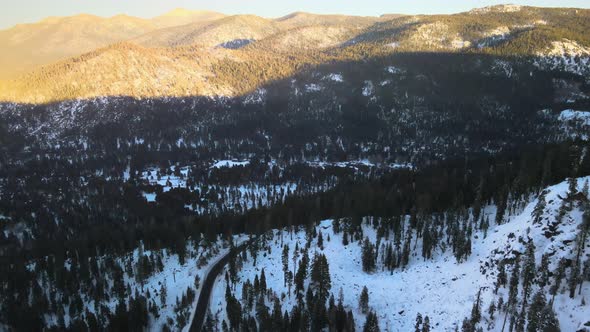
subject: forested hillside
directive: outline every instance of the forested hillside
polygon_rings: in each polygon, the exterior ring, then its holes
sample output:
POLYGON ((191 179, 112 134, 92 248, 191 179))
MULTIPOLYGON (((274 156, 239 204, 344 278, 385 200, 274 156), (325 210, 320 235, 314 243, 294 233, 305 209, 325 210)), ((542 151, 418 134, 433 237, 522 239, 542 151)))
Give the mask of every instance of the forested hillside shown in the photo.
POLYGON ((488 7, 454 15, 392 15, 361 17, 296 13, 278 19, 179 10, 150 20, 86 18, 96 24, 97 38, 85 37, 88 27, 77 18, 57 18, 0 32, 0 40, 24 28, 32 34, 27 47, 41 47, 74 29, 93 47, 0 83, 0 331, 197 331, 204 316, 204 331, 589 331, 589 232, 590 120, 590 47, 588 10, 513 6, 488 7), (116 21, 139 23, 122 32, 116 21))

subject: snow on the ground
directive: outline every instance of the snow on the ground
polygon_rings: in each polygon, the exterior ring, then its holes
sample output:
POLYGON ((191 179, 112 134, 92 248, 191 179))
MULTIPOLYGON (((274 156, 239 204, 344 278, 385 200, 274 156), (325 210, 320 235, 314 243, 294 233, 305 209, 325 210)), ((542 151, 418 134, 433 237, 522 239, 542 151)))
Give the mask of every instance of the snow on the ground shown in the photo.
POLYGON ((547 54, 547 55, 554 56, 570 55, 575 56, 590 56, 590 48, 582 46, 575 41, 570 40, 566 39, 562 39, 564 40, 552 42, 552 45, 547 54))
POLYGON ((479 8, 472 9, 469 13, 474 14, 483 14, 493 12, 504 13, 517 12, 521 10, 522 8, 523 7, 519 5, 508 4, 504 5, 496 5, 479 8))
POLYGON ((246 166, 250 164, 250 161, 225 160, 219 160, 214 163, 211 167, 212 168, 220 168, 225 167, 230 168, 238 166, 246 166))
POLYGON ((334 82, 344 82, 342 74, 330 73, 332 74, 327 75, 324 79, 333 81, 334 82))
MULTIPOLYGON (((309 161, 305 163, 310 167, 325 168, 329 167, 346 168, 351 168, 356 170, 360 167, 377 167, 378 165, 366 159, 359 160, 347 161, 337 162, 315 161, 309 161)), ((413 168, 413 164, 392 163, 386 166, 393 169, 409 168, 413 168)))
POLYGON ((266 99, 267 94, 267 90, 263 88, 258 88, 252 93, 246 96, 243 103, 246 104, 263 104, 266 99))
POLYGON ((305 88, 306 92, 318 92, 323 90, 323 88, 322 86, 318 84, 312 83, 313 84, 309 84, 305 85, 305 88))
POLYGON ((574 138, 579 138, 583 140, 590 140, 590 112, 577 111, 573 110, 564 110, 559 115, 558 119, 561 123, 560 129, 567 137, 574 138), (587 130, 580 130, 580 126, 582 128, 587 130))
POLYGON ((560 113, 559 120, 562 121, 579 121, 583 123, 585 125, 590 125, 590 112, 578 111, 573 110, 569 109, 570 110, 565 110, 560 113))
POLYGON ((391 74, 401 74, 405 71, 401 69, 394 66, 388 66, 386 69, 387 72, 391 74))
POLYGON ((364 85, 362 91, 363 96, 368 97, 369 97, 375 94, 375 88, 373 82, 369 80, 368 80, 364 82, 364 85))
POLYGON ((169 174, 161 174, 158 176, 158 168, 151 168, 143 171, 141 175, 141 179, 148 181, 152 185, 159 185, 163 187, 163 191, 166 192, 173 188, 186 187, 186 178, 189 171, 189 167, 170 166, 169 174), (179 175, 174 175, 178 167, 179 175))
MULTIPOLYGON (((543 222, 533 225, 531 214, 538 200, 529 201, 523 211, 514 216, 509 216, 506 223, 499 225, 492 224, 485 237, 479 232, 474 232, 472 239, 472 255, 463 263, 459 264, 449 248, 444 254, 439 247, 432 260, 425 261, 418 253, 420 249, 414 251, 407 267, 390 272, 379 270, 371 275, 362 271, 361 247, 358 241, 353 241, 345 247, 342 243, 342 233, 334 234, 331 220, 322 221, 317 227, 317 231, 323 234, 324 249, 317 247, 317 238, 313 240, 309 252, 311 261, 315 252, 322 252, 328 257, 332 284, 331 292, 337 299, 340 289, 344 289, 344 303, 347 310, 352 308, 358 330, 362 330, 365 319, 358 306, 358 299, 364 285, 369 289, 370 306, 377 312, 382 331, 408 331, 413 330, 417 313, 428 315, 434 331, 454 331, 470 313, 477 294, 481 288, 482 307, 484 312, 491 302, 502 295, 506 301, 507 289, 501 288, 498 295, 493 295, 495 268, 485 267, 487 263, 513 255, 514 251, 524 252, 524 245, 518 240, 532 238, 537 248, 536 257, 538 266, 543 253, 555 253, 552 264, 560 257, 573 257, 573 246, 564 245, 575 236, 575 230, 581 219, 581 212, 577 207, 565 216, 556 236, 549 239, 544 235, 548 223, 555 221, 556 214, 568 189, 567 181, 548 188, 547 201, 543 222)), ((305 231, 291 233, 276 230, 269 244, 271 249, 259 251, 255 265, 250 257, 238 274, 240 279, 233 294, 239 299, 241 295, 242 283, 248 280, 252 281, 264 268, 268 288, 276 292, 279 297, 286 296, 282 301, 282 310, 290 311, 296 300, 284 285, 281 254, 284 243, 289 246, 289 270, 295 271, 292 259, 295 246, 304 247, 306 243, 305 231)), ((558 315, 562 331, 573 331, 590 317, 590 306, 580 306, 581 297, 590 298, 590 283, 585 283, 581 295, 571 301, 566 294, 557 295, 554 307, 558 315)), ((225 316, 225 292, 226 282, 222 274, 217 280, 211 296, 210 309, 220 325, 225 316)), ((500 332, 504 313, 498 313, 490 330, 500 332)), ((364 223, 363 234, 375 242, 376 236, 374 229, 364 223)), ((490 205, 482 212, 494 221, 496 208, 490 205)), ((590 178, 578 179, 578 189, 590 178)), ((491 323, 484 313, 484 324, 491 323)))
POLYGON ((574 41, 564 39, 560 41, 554 41, 550 47, 544 51, 538 53, 539 59, 535 61, 535 65, 541 69, 554 70, 561 70, 583 76, 588 82, 590 73, 590 48, 581 45, 574 41))
MULTIPOLYGON (((158 309, 159 317, 150 314, 148 323, 147 331, 161 331, 164 324, 170 321, 177 323, 175 309, 177 302, 189 288, 196 292, 195 300, 188 309, 192 317, 200 290, 196 285, 196 279, 200 279, 200 284, 211 267, 229 251, 229 244, 225 241, 219 240, 213 243, 207 243, 203 242, 197 245, 192 241, 187 242, 185 259, 183 264, 180 263, 179 256, 165 249, 156 251, 144 250, 138 248, 126 255, 115 257, 114 261, 124 268, 123 283, 132 294, 139 293, 147 298, 149 302, 154 301, 158 309), (162 272, 155 266, 152 273, 143 282, 127 272, 126 266, 130 266, 135 271, 141 256, 153 257, 161 257, 163 266, 162 272), (164 302, 162 303, 160 293, 164 284, 167 294, 164 302)), ((96 315, 96 310, 94 297, 86 292, 88 289, 79 291, 85 309, 96 315)), ((111 296, 107 300, 100 303, 108 308, 113 314, 118 303, 118 296, 111 296)), ((114 282, 109 274, 103 274, 99 277, 112 289, 114 282)), ((45 318, 48 325, 54 325, 58 322, 56 315, 46 315, 45 318)), ((246 236, 234 236, 233 242, 238 245, 246 240, 246 236)), ((109 257, 100 257, 96 260, 99 266, 113 258, 109 257)), ((67 327, 72 320, 67 311, 64 320, 67 327)), ((71 269, 71 262, 66 260, 65 265, 66 269, 71 269)), ((169 326, 173 330, 179 330, 183 327, 169 326)))

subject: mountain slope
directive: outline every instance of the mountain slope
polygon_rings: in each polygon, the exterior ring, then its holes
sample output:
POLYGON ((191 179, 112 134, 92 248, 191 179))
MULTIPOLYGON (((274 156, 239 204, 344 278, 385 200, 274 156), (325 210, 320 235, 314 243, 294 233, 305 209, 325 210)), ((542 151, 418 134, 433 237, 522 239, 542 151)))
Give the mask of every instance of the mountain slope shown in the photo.
POLYGON ((150 20, 158 27, 164 28, 183 25, 196 22, 204 22, 211 21, 222 18, 225 16, 224 14, 212 11, 198 10, 190 10, 178 8, 171 11, 160 16, 155 17, 150 20))
POLYGON ((154 24, 147 20, 122 15, 109 18, 104 18, 88 15, 79 15, 70 17, 58 18, 48 18, 38 23, 18 25, 10 29, 0 31, 0 44, 3 45, 3 50, 0 54, 0 76, 4 77, 18 73, 39 65, 49 63, 64 58, 90 51, 109 44, 131 38, 138 35, 143 34, 156 28, 154 24))
POLYGON ((195 22, 204 22, 224 17, 221 13, 202 11, 191 11, 178 9, 152 19, 146 19, 122 15, 106 18, 84 14, 68 17, 51 17, 34 24, 20 24, 12 28, 0 31, 0 44, 3 45, 3 50, 0 54, 0 78, 10 77, 28 70, 37 66, 47 64, 65 58, 82 54, 110 44, 130 39, 158 29, 195 22))
POLYGON ((303 12, 296 12, 274 20, 287 28, 292 28, 308 26, 327 25, 343 25, 360 27, 358 26, 367 26, 383 19, 384 18, 338 15, 321 15, 303 12))
MULTIPOLYGON (((177 84, 164 77, 168 85, 176 85, 177 90, 159 86, 152 67, 148 66, 148 61, 119 61, 124 67, 108 62, 108 56, 100 62, 87 63, 94 55, 74 57, 1 83, 0 100, 23 102, 42 102, 80 97, 126 95, 137 97, 152 97, 184 95, 234 95, 253 91, 265 83, 284 78, 304 68, 339 61, 344 63, 389 58, 396 54, 423 52, 436 56, 448 53, 481 55, 482 59, 497 58, 497 67, 507 68, 518 62, 526 61, 534 64, 539 70, 568 72, 587 82, 590 76, 590 39, 585 32, 590 29, 590 10, 560 9, 521 7, 508 11, 495 7, 490 9, 453 15, 384 17, 379 19, 333 16, 322 16, 298 13, 276 20, 271 20, 251 15, 236 15, 210 21, 215 14, 194 14, 206 20, 169 28, 157 29, 132 39, 132 43, 151 48, 149 54, 158 54, 159 66, 169 78, 178 73, 180 81, 192 81, 177 84), (199 67, 200 77, 199 82, 191 82, 197 77, 187 74, 195 71, 195 66, 199 67), (194 54, 186 50, 187 45, 199 50, 194 54), (84 88, 69 87, 72 80, 84 88), (131 89, 130 81, 143 86, 131 89), (144 73, 141 80, 137 73, 144 73), (107 74, 103 68, 110 68, 107 74)), ((142 31, 152 29, 155 24, 132 20, 142 31)), ((194 17, 190 12, 178 11, 167 16, 194 17)), ((75 38, 67 40, 73 44, 69 52, 81 49, 75 38)), ((113 22, 127 22, 128 17, 109 19, 113 22)), ((127 48, 120 48, 119 58, 124 59, 127 48)), ((6 52, 0 57, 9 57, 18 53, 6 52)), ((4 70, 18 69, 5 63, 4 70)), ((54 47, 48 47, 50 55, 55 56, 54 47)), ((137 32, 135 28, 129 28, 129 35, 137 32)), ((113 42, 119 32, 105 42, 113 42)), ((86 20, 104 20, 92 17, 86 20)), ((31 42, 28 47, 33 47, 36 42, 31 42)), ((29 59, 24 55, 23 64, 29 59)))
MULTIPOLYGON (((501 308, 490 315, 488 309, 491 303, 498 304, 501 297, 506 304, 510 296, 508 286, 496 287, 499 269, 506 269, 509 277, 514 269, 515 258, 519 256, 523 271, 528 255, 527 248, 534 243, 535 280, 525 301, 522 295, 524 283, 517 284, 518 296, 516 304, 519 312, 523 303, 530 304, 534 294, 539 292, 549 299, 553 298, 548 289, 555 283, 555 272, 560 264, 567 261, 572 266, 579 255, 580 263, 589 262, 590 245, 581 242, 584 220, 583 213, 588 203, 588 193, 571 195, 568 191, 568 183, 564 182, 544 190, 542 196, 529 200, 526 205, 515 201, 520 208, 500 224, 495 224, 497 206, 489 206, 483 210, 482 223, 490 219, 490 225, 480 229, 477 220, 458 220, 465 227, 469 227, 469 254, 467 258, 457 260, 452 251, 456 244, 448 241, 451 236, 444 226, 451 227, 455 221, 446 218, 464 217, 449 212, 427 219, 424 231, 441 238, 430 260, 421 258, 425 239, 410 226, 410 216, 402 220, 400 233, 410 244, 398 239, 396 227, 388 228, 390 222, 371 217, 365 218, 359 230, 351 220, 325 220, 311 230, 272 231, 259 243, 259 252, 236 264, 242 267, 228 284, 235 298, 242 299, 244 315, 255 318, 261 325, 260 305, 268 306, 269 314, 279 302, 281 312, 293 313, 292 308, 299 303, 296 291, 285 280, 285 271, 298 275, 303 255, 309 254, 310 261, 316 254, 326 254, 331 282, 330 295, 354 314, 356 330, 363 330, 366 314, 358 303, 363 286, 368 287, 369 310, 376 312, 381 330, 391 331, 411 331, 415 325, 417 315, 427 316, 434 331, 454 331, 463 327, 463 318, 471 316, 474 303, 478 302, 482 314, 475 325, 491 331, 501 331, 505 314, 501 308), (389 255, 386 248, 391 245, 410 249, 408 266, 391 270, 384 263, 389 255), (372 272, 364 272, 364 247, 367 242, 376 245, 376 269, 372 272), (256 300, 256 310, 248 305, 250 297, 242 290, 246 287, 256 295, 257 283, 265 274, 265 300, 256 300), (534 222, 539 199, 547 202, 538 217, 539 222, 534 222), (553 273, 546 285, 541 284, 545 273, 553 273), (562 214, 563 206, 573 206, 562 214)), ((579 295, 577 283, 574 299, 568 296, 569 288, 565 278, 558 287, 553 305, 562 331, 575 331, 589 322, 590 309, 581 299, 590 297, 590 283, 585 279, 581 286, 579 295)), ((218 279, 211 300, 211 323, 221 327, 223 321, 229 324, 226 287, 228 280, 222 274, 218 279)), ((318 287, 311 272, 305 280, 305 287, 314 290, 318 287)), ((587 186, 589 177, 576 180, 578 191, 587 186)), ((313 304, 307 302, 308 310, 312 310, 313 304)), ((573 272, 567 267, 566 276, 573 272)))
POLYGON ((168 50, 154 50, 127 43, 119 43, 78 57, 51 65, 24 77, 12 92, 16 96, 31 91, 30 102, 39 102, 106 95, 126 95, 138 97, 161 96, 170 96, 194 94, 212 95, 226 93, 223 87, 206 83, 211 71, 207 69, 214 60, 212 56, 195 48, 168 50), (61 77, 59 81, 52 81, 57 76, 61 77))
POLYGON ((225 43, 242 40, 246 41, 262 39, 280 31, 279 27, 275 22, 253 15, 237 15, 227 17, 204 24, 200 22, 195 23, 158 31, 140 37, 134 41, 145 46, 167 47, 189 45, 196 45, 210 47, 220 46, 225 43))

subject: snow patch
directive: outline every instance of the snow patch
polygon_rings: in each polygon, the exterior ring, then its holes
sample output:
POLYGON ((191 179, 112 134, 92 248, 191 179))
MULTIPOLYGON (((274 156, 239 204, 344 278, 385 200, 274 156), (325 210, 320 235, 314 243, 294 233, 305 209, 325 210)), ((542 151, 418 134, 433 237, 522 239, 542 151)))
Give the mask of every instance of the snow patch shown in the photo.
POLYGON ((250 161, 245 160, 247 161, 226 160, 221 160, 216 162, 209 168, 231 168, 239 166, 246 166, 250 164, 250 161))

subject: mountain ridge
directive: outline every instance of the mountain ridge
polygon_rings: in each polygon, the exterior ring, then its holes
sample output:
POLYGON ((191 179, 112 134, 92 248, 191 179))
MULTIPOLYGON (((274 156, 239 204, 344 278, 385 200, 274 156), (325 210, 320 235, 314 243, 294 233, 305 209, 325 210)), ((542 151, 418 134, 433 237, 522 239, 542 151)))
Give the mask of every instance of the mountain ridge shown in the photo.
MULTIPOLYGON (((59 63, 54 62, 3 81, 0 96, 3 101, 42 102, 71 98, 125 95, 140 97, 159 97, 165 90, 172 96, 211 95, 234 95, 259 88, 258 83, 286 77, 299 68, 331 61, 357 61, 414 52, 480 54, 501 57, 523 56, 537 63, 542 69, 561 70, 588 78, 589 71, 585 69, 590 52, 590 39, 584 32, 590 29, 590 10, 576 10, 565 8, 512 7, 507 13, 499 10, 483 9, 475 15, 471 12, 449 15, 398 16, 381 18, 353 17, 337 15, 319 15, 297 12, 278 19, 269 19, 253 15, 235 15, 160 29, 154 28, 154 24, 124 16, 110 18, 111 28, 106 27, 106 33, 115 29, 120 30, 121 22, 136 22, 127 32, 135 37, 121 40, 114 37, 105 39, 106 45, 96 48, 86 45, 81 45, 92 49, 72 57, 62 56, 59 63), (126 66, 118 67, 103 61, 99 67, 84 62, 93 51, 111 44, 123 42, 138 45, 144 48, 133 48, 132 58, 137 57, 137 53, 146 52, 147 61, 127 62, 122 52, 117 58, 126 66), (157 52, 158 66, 167 75, 178 75, 178 81, 190 81, 186 72, 193 72, 197 67, 204 76, 212 79, 202 79, 197 83, 172 85, 179 88, 175 91, 155 85, 159 80, 150 62, 157 52), (75 82, 95 87, 79 94, 67 86, 75 75, 75 82), (233 71, 242 73, 254 81, 241 82, 229 74, 233 71), (116 82, 135 82, 139 85, 135 90, 129 83, 121 84, 116 82), (110 75, 121 78, 114 82, 104 78, 110 75), (184 47, 198 49, 198 53, 190 54, 184 47), (103 73, 107 66, 114 73, 103 73), (170 67, 166 70, 164 63, 169 63, 170 67)), ((177 10, 164 15, 171 16, 200 15, 204 12, 177 10)), ((0 55, 0 63, 4 69, 9 61, 21 61, 18 57, 5 61, 9 51, 0 55)), ((69 20, 82 20, 108 22, 93 16, 83 16, 69 20)), ((37 54, 43 54, 44 49, 51 54, 52 48, 48 45, 38 48, 37 54)), ((68 39, 74 49, 81 47, 73 39, 68 39)), ((0 31, 0 40, 12 37, 0 31)), ((84 32, 80 32, 78 40, 83 40, 84 32)))

